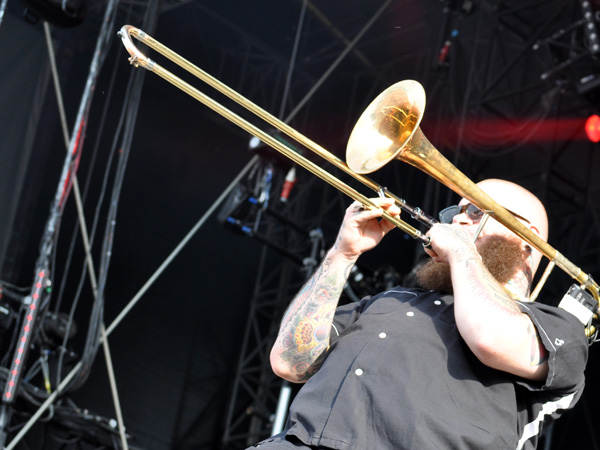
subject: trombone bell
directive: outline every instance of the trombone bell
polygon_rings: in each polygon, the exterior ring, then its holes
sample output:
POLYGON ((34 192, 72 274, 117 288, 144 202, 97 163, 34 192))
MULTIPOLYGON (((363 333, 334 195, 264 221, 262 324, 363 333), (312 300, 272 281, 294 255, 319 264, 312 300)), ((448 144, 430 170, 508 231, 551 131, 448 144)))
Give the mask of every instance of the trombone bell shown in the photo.
POLYGON ((425 92, 421 84, 413 80, 405 80, 392 85, 375 98, 359 118, 349 138, 346 153, 346 160, 349 167, 355 172, 361 174, 370 173, 380 168, 402 153, 418 129, 425 107, 425 92))
POLYGON ((391 86, 380 94, 368 107, 359 118, 349 138, 346 153, 347 165, 354 171, 360 174, 373 172, 394 159, 410 164, 426 173, 488 213, 570 275, 592 294, 595 300, 600 304, 600 287, 594 280, 519 221, 503 207, 497 203, 446 159, 426 138, 419 127, 425 106, 425 92, 420 83, 412 80, 405 80, 391 86))

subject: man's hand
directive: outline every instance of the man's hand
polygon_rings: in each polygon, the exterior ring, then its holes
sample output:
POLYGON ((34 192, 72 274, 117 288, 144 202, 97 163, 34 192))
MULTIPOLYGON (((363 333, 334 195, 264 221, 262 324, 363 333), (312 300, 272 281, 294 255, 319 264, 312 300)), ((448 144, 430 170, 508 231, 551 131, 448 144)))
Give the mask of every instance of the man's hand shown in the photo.
POLYGON ((430 247, 425 247, 425 252, 437 262, 444 262, 451 263, 469 257, 474 257, 478 255, 476 247, 473 241, 473 236, 463 227, 457 224, 436 224, 429 230, 427 234, 431 239, 431 243, 430 247))
POLYGON ((395 217, 400 215, 400 210, 393 199, 385 197, 370 199, 381 209, 365 209, 361 203, 357 202, 353 202, 347 209, 333 249, 338 252, 350 261, 355 261, 363 253, 375 247, 390 230, 394 228, 394 225, 386 220, 376 220, 382 216, 383 209, 395 217))

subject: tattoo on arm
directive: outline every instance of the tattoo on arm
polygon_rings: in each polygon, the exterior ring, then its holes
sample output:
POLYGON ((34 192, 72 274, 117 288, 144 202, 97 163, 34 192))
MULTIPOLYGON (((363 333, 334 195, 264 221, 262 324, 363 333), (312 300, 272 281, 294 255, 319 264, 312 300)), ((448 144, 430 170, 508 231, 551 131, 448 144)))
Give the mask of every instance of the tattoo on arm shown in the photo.
POLYGON ((284 316, 280 329, 278 340, 281 348, 280 356, 287 364, 299 381, 305 381, 317 371, 324 360, 329 343, 331 326, 336 307, 347 277, 352 265, 344 268, 344 273, 340 274, 334 271, 329 272, 331 261, 326 259, 316 273, 301 290, 284 316))

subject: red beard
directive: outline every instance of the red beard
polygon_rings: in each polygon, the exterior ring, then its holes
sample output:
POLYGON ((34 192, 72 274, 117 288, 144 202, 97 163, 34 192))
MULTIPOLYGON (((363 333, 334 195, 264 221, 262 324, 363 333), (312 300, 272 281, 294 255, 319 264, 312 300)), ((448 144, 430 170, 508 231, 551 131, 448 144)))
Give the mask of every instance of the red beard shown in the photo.
MULTIPOLYGON (((516 275, 518 271, 523 271, 527 269, 525 262, 527 256, 519 241, 505 238, 500 236, 488 236, 477 243, 478 252, 481 256, 485 266, 496 280, 501 284, 504 285, 516 275)), ((453 293, 450 267, 448 263, 440 263, 430 259, 416 269, 417 284, 424 289, 433 290, 438 290, 447 293, 453 293)))

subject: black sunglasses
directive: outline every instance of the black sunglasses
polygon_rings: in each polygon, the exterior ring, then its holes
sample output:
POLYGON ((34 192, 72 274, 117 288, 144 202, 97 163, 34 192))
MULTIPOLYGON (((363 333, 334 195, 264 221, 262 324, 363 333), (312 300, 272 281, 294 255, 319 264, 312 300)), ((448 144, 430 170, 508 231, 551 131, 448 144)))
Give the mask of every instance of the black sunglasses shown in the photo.
MULTIPOLYGON (((439 219, 441 223, 447 224, 451 224, 455 216, 461 214, 465 212, 471 221, 476 222, 481 220, 484 214, 484 212, 472 203, 468 203, 463 205, 456 205, 450 206, 440 211, 439 215, 439 219)), ((528 223, 530 223, 529 220, 507 209, 507 211, 517 218, 523 220, 528 223)))

